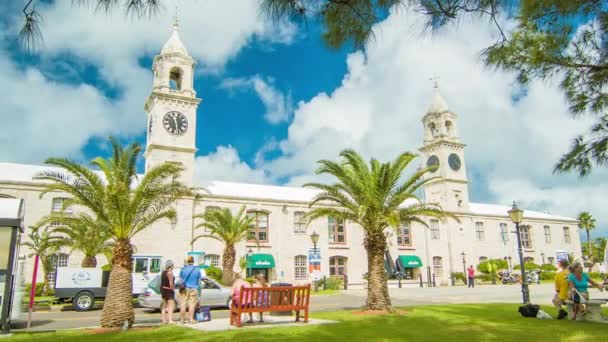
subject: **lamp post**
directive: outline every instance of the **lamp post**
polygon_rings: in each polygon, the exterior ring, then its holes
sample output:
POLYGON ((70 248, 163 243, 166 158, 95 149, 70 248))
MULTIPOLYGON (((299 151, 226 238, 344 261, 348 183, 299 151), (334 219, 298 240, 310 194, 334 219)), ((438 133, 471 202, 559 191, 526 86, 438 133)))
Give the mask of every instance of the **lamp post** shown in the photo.
POLYGON ((468 278, 466 270, 466 258, 465 260, 466 255, 464 251, 461 254, 462 258, 463 268, 464 281, 465 285, 468 285, 468 278))
POLYGON ((529 293, 529 289, 527 281, 526 276, 524 265, 524 261, 523 252, 521 241, 520 227, 519 226, 523 219, 523 210, 519 209, 515 201, 514 200, 512 209, 508 211, 508 213, 512 222, 515 223, 516 229, 517 238, 518 254, 520 263, 521 273, 522 299, 524 304, 530 303, 529 293))
POLYGON ((248 273, 252 273, 250 271, 250 266, 249 268, 251 257, 252 259, 253 252, 251 248, 250 247, 247 253, 246 266, 246 278, 247 278, 251 275, 248 273))
MULTIPOLYGON (((314 275, 314 272, 317 261, 316 262, 317 256, 317 244, 319 239, 319 235, 315 232, 313 232, 310 236, 311 241, 313 244, 313 256, 315 259, 315 263, 313 266, 313 273, 314 275)), ((317 282, 314 276, 313 274, 313 286, 315 292, 318 292, 317 282)))
POLYGON ((541 252, 542 264, 545 264, 545 256, 544 252, 541 252))

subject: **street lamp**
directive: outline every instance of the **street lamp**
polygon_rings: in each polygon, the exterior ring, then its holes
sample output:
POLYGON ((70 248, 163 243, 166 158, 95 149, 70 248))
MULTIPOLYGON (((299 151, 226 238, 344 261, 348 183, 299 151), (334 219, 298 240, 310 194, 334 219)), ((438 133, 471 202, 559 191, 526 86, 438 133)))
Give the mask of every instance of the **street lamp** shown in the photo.
MULTIPOLYGON (((319 234, 318 234, 315 232, 313 232, 310 236, 311 241, 313 244, 313 256, 316 260, 317 253, 317 245, 319 238, 319 234)), ((318 289, 316 284, 316 280, 314 276, 314 269, 316 265, 313 265, 313 287, 315 292, 318 292, 318 289)), ((318 261, 315 261, 315 262, 316 263, 318 261)))
POLYGON ((250 276, 250 261, 252 257, 253 253, 252 249, 250 247, 247 253, 246 266, 246 278, 250 276))
POLYGON ((520 261, 521 274, 522 298, 525 305, 530 302, 529 294, 529 290, 524 266, 524 262, 523 251, 521 241, 520 227, 519 226, 523 219, 523 215, 524 211, 518 208, 516 203, 514 200, 512 209, 508 211, 508 213, 512 222, 515 223, 516 229, 518 249, 518 254, 520 261))
POLYGON ((468 278, 466 270, 466 258, 465 260, 466 255, 464 251, 461 254, 462 258, 463 268, 464 281, 465 285, 468 285, 468 278))

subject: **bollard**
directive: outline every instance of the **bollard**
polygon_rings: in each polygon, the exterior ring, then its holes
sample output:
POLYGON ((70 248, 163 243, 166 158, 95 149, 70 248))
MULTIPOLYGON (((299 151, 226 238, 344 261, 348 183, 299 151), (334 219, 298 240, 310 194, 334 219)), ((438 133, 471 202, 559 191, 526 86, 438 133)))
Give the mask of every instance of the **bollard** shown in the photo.
POLYGON ((348 286, 347 287, 348 282, 348 278, 346 274, 343 275, 344 285, 344 290, 347 290, 348 286))
POLYGON ((454 286, 455 286, 455 278, 454 274, 452 274, 451 279, 451 285, 454 286))
POLYGON ((433 272, 432 279, 432 286, 435 287, 436 287, 435 275, 433 272))
POLYGON ((422 276, 420 273, 419 276, 420 287, 423 288, 423 285, 422 276))
POLYGON ((398 278, 398 288, 402 288, 402 277, 401 273, 399 273, 398 278))

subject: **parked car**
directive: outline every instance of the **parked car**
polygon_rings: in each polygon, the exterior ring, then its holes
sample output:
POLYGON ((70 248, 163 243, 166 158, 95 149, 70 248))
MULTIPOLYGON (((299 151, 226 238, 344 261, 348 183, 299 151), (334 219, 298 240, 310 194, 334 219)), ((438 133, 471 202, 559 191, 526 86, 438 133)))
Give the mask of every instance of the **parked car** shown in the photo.
MULTIPOLYGON (((201 281, 201 289, 199 297, 201 306, 220 307, 230 307, 231 303, 231 289, 220 284, 215 280, 208 278, 203 278, 201 281)), ((144 293, 138 297, 138 303, 143 307, 156 309, 160 309, 161 304, 160 285, 160 276, 155 276, 148 284, 148 286, 144 293)), ((176 292, 176 308, 179 308, 179 296, 176 292)))

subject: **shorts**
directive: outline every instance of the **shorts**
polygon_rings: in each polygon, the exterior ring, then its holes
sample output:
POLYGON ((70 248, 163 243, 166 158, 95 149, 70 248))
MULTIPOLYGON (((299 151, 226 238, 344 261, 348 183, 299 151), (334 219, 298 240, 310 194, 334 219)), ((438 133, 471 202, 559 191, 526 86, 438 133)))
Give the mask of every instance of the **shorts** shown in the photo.
POLYGON ((186 288, 180 294, 180 308, 184 308, 187 306, 185 305, 192 306, 196 306, 196 303, 197 305, 199 300, 198 297, 198 289, 186 288))

